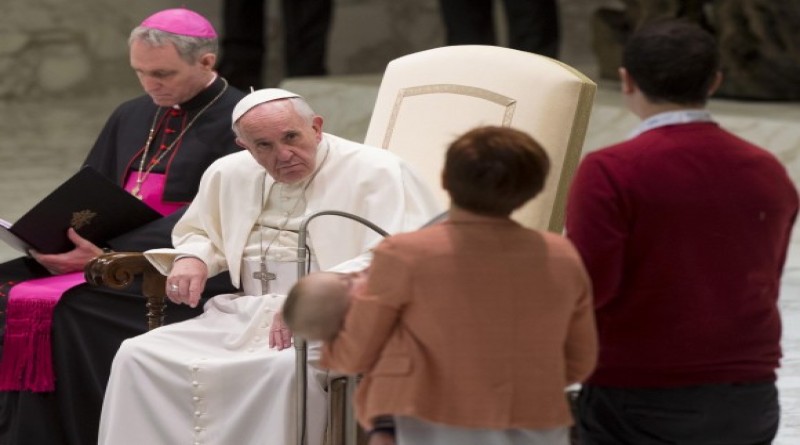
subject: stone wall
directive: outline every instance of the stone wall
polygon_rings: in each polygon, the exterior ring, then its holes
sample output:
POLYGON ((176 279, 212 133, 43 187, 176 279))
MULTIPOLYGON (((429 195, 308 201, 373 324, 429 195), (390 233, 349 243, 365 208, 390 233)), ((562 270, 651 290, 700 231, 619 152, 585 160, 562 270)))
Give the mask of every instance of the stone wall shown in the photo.
POLYGON ((715 35, 720 47, 723 82, 717 93, 720 97, 763 100, 800 100, 800 34, 796 31, 800 23, 800 1, 796 0, 620 0, 614 7, 598 9, 593 16, 593 44, 598 56, 600 77, 616 78, 616 72, 620 62, 622 46, 630 33, 643 23, 666 18, 680 18, 696 23, 715 35))
MULTIPOLYGON (((158 0, 2 0, 3 4, 0 16, 0 99, 39 99, 45 97, 82 95, 139 88, 135 78, 128 66, 126 40, 131 29, 149 14, 159 9, 183 5, 204 14, 219 28, 220 0, 188 0, 177 2, 158 0)), ((335 0, 334 24, 330 38, 329 67, 332 75, 382 72, 389 60, 409 53, 443 45, 443 32, 436 0, 335 0)), ((616 4, 611 0, 561 0, 562 23, 564 28, 562 43, 562 59, 576 65, 591 66, 589 13, 600 6, 616 4)), ((268 84, 275 85, 283 78, 280 63, 280 1, 269 1, 269 25, 268 84)))
MULTIPOLYGON (((110 88, 130 88, 136 86, 136 80, 128 66, 126 41, 130 30, 149 13, 162 7, 165 2, 156 0, 140 0, 123 2, 118 0, 4 0, 0 17, 0 98, 12 98, 27 97, 36 99, 44 96, 82 94, 105 91, 110 88)), ((215 0, 186 2, 187 6, 206 11, 214 10, 215 0)))

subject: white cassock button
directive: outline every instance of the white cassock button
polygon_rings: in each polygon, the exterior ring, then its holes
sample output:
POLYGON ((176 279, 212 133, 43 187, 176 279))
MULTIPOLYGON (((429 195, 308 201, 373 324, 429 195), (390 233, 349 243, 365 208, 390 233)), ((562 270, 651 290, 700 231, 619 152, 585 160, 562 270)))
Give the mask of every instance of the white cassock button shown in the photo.
POLYGON ((195 402, 200 400, 200 397, 196 396, 194 396, 193 398, 193 402, 194 400, 195 402))
POLYGON ((202 428, 198 426, 197 426, 193 429, 198 432, 201 431, 202 428))
POLYGON ((192 385, 196 387, 199 386, 199 382, 195 380, 195 381, 192 382, 192 385))
POLYGON ((201 414, 201 412, 199 411, 195 411, 194 415, 197 417, 199 417, 201 414))
POLYGON ((199 366, 197 365, 195 365, 191 368, 195 371, 199 370, 199 366))

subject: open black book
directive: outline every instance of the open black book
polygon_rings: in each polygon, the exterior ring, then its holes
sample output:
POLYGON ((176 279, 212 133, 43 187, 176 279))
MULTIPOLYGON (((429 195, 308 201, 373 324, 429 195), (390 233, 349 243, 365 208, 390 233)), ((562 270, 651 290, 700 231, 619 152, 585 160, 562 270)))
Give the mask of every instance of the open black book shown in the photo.
POLYGON ((73 227, 78 234, 99 246, 103 246, 106 241, 161 217, 160 214, 90 167, 84 167, 53 191, 13 224, 0 220, 0 239, 16 249, 26 253, 30 248, 43 253, 63 253, 75 248, 67 236, 68 227, 73 227))

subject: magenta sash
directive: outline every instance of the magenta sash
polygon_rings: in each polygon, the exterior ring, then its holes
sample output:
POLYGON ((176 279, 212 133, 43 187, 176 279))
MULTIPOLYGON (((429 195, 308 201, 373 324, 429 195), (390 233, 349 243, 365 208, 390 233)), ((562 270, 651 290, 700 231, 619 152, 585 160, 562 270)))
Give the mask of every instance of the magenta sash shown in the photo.
MULTIPOLYGON (((6 328, 2 353, 0 360, 0 391, 17 391, 50 392, 55 390, 55 379, 52 362, 51 326, 54 309, 63 294, 70 289, 85 282, 83 271, 60 275, 28 280, 13 286, 9 292, 6 314, 6 328)), ((153 173, 148 176, 141 190, 144 202, 163 215, 169 215, 184 204, 165 203, 162 199, 166 175, 153 173)), ((124 188, 130 192, 136 183, 135 175, 131 174, 124 188)))
MULTIPOLYGON (((156 173, 152 173, 147 176, 147 180, 143 182, 140 192, 143 201, 159 213, 165 216, 170 214, 182 207, 185 203, 164 202, 162 198, 166 180, 166 175, 156 173)), ((136 174, 130 174, 124 188, 129 192, 133 189, 136 184, 136 174)))
POLYGON ((0 360, 0 390, 5 391, 27 390, 35 392, 48 392, 54 390, 54 376, 51 357, 51 335, 52 316, 55 305, 65 291, 84 282, 84 277, 82 271, 61 275, 29 280, 13 286, 9 292, 4 346, 0 360))

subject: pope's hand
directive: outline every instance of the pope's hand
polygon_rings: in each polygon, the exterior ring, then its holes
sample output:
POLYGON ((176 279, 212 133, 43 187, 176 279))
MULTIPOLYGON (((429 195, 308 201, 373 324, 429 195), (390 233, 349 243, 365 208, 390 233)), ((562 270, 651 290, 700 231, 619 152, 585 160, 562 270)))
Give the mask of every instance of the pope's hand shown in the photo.
POLYGON ((198 304, 207 279, 208 273, 207 267, 203 261, 194 257, 184 257, 174 262, 171 273, 168 276, 166 282, 166 296, 173 302, 177 304, 186 304, 194 308, 198 304))
POLYGON ((269 342, 269 348, 276 348, 279 350, 285 349, 290 347, 292 343, 292 334, 290 330, 283 320, 281 313, 277 312, 270 327, 269 342))
POLYGON ((34 250, 30 251, 31 256, 53 274, 64 274, 74 272, 82 271, 87 263, 93 258, 101 254, 102 250, 90 241, 80 236, 73 228, 69 228, 67 232, 68 239, 76 246, 69 252, 57 254, 43 254, 34 250))

